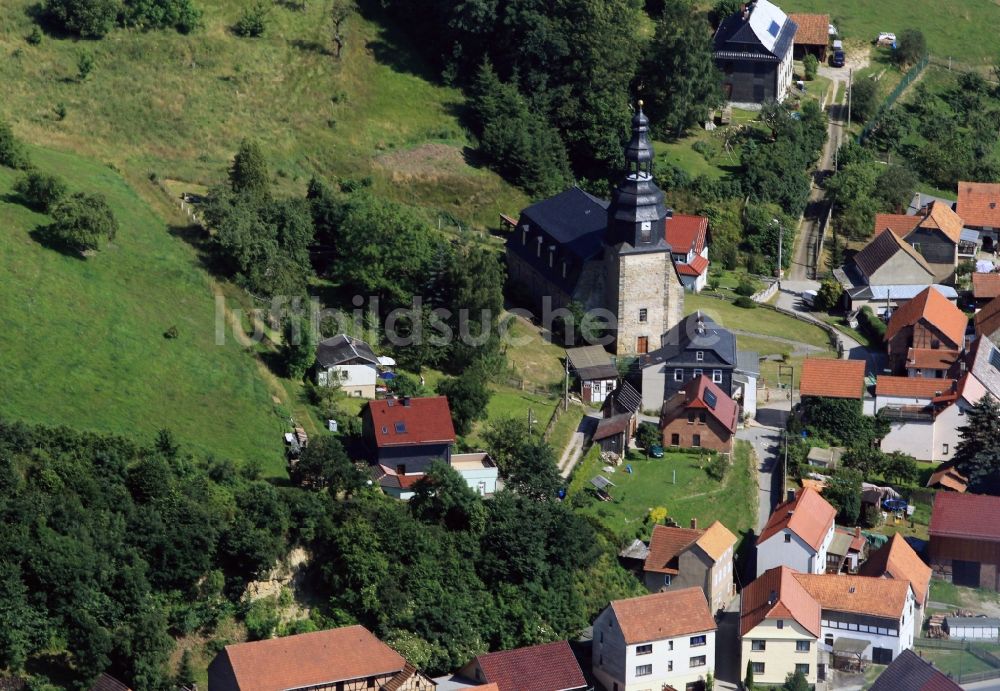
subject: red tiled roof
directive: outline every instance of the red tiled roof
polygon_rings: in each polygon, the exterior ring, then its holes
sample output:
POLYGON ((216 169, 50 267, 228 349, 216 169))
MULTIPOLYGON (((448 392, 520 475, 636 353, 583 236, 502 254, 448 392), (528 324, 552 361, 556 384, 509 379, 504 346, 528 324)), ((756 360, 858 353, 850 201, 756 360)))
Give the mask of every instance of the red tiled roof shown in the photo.
POLYGON ((938 370, 946 370, 951 368, 960 357, 960 351, 951 349, 915 348, 909 348, 907 352, 907 357, 906 364, 908 368, 912 368, 938 370))
POLYGON ((954 390, 957 382, 955 380, 947 379, 879 375, 876 380, 876 396, 888 396, 922 398, 930 399, 954 390))
POLYGON ((899 214, 877 213, 875 219, 874 230, 874 234, 877 235, 884 231, 889 230, 896 234, 901 239, 906 237, 910 232, 916 228, 922 217, 903 214, 899 214))
POLYGON ((903 329, 914 325, 922 319, 933 326, 947 338, 953 346, 960 347, 963 343, 968 320, 964 313, 937 290, 929 286, 916 296, 899 307, 892 315, 887 326, 885 340, 889 341, 903 329))
POLYGON ((816 358, 806 358, 803 363, 799 386, 801 396, 819 396, 837 398, 862 399, 864 390, 865 360, 847 360, 816 358))
POLYGON ((704 249, 708 225, 708 219, 702 216, 683 214, 676 214, 667 219, 665 225, 665 240, 671 246, 672 252, 679 254, 693 250, 697 254, 704 249))
POLYGON ((632 598, 612 601, 610 605, 623 634, 626 646, 716 630, 717 626, 702 588, 698 587, 685 588, 632 598))
POLYGON ((561 691, 586 688, 587 684, 579 665, 567 641, 558 641, 551 643, 479 655, 475 660, 482 670, 486 681, 495 683, 500 691, 561 691))
POLYGON ((826 46, 829 42, 829 14, 788 13, 788 16, 798 27, 794 36, 794 45, 808 45, 812 46, 819 45, 826 46))
POLYGON ((935 494, 929 531, 932 541, 935 536, 942 537, 957 537, 990 541, 1000 541, 1000 497, 964 493, 940 492, 935 494))
POLYGON ((917 602, 923 605, 927 593, 932 572, 931 567, 924 563, 913 549, 900 534, 896 533, 886 544, 870 555, 859 571, 863 576, 882 577, 908 581, 913 589, 917 602))
POLYGON ((984 306, 975 314, 974 319, 975 331, 977 336, 983 336, 989 338, 1000 329, 1000 297, 993 299, 984 306))
POLYGON ((743 589, 741 598, 740 637, 744 636, 766 619, 792 619, 814 636, 820 637, 821 607, 794 577, 795 572, 787 567, 780 566, 768 570, 743 589))
POLYGON ((992 299, 1000 296, 1000 273, 986 273, 974 272, 972 276, 973 295, 977 300, 984 299, 992 299))
POLYGON ((388 399, 368 402, 368 409, 373 425, 372 430, 378 447, 386 447, 437 442, 455 442, 455 434, 447 398, 442 396, 404 399, 388 399))
POLYGON ((830 610, 868 615, 898 620, 902 615, 905 608, 907 596, 911 587, 908 581, 844 574, 813 574, 797 573, 793 576, 819 604, 823 610, 830 610))
POLYGON ((649 552, 644 564, 644 571, 649 571, 674 575, 678 574, 678 558, 681 552, 698 540, 703 534, 702 530, 655 525, 649 543, 649 552))
POLYGON ((284 689, 333 684, 337 682, 395 673, 403 669, 406 663, 404 658, 378 639, 362 625, 346 627, 279 638, 226 646, 212 663, 212 667, 228 663, 241 691, 280 691, 284 689))
POLYGON ((634 415, 630 413, 622 413, 609 418, 602 418, 598 423, 592 438, 593 441, 598 441, 627 431, 634 415))
POLYGON ((700 255, 696 255, 689 263, 679 263, 675 264, 677 272, 682 275, 695 276, 701 275, 708 267, 710 263, 708 259, 700 255))
POLYGON ((923 228, 938 229, 950 240, 955 244, 959 243, 963 223, 961 218, 947 205, 939 201, 932 201, 925 209, 925 215, 920 219, 919 227, 923 228))
POLYGON ((705 409, 719 422, 731 432, 735 432, 738 419, 738 404, 720 388, 707 376, 703 374, 692 380, 680 391, 664 403, 661 415, 661 427, 684 414, 688 408, 705 409), (716 400, 715 406, 708 404, 706 394, 712 393, 716 400))
POLYGON ((778 533, 787 529, 795 534, 815 550, 819 549, 827 533, 834 524, 836 509, 812 488, 804 487, 795 499, 781 503, 774 510, 758 538, 757 543, 759 545, 778 533))
POLYGON ((958 199, 956 207, 957 214, 964 220, 966 225, 974 227, 987 227, 1000 228, 1000 183, 982 183, 959 181, 958 186, 958 199))

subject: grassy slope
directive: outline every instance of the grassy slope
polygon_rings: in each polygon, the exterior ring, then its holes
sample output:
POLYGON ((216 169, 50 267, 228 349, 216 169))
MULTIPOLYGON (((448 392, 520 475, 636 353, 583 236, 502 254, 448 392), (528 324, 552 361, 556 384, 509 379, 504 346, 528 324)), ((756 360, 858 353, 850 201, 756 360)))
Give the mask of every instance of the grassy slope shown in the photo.
POLYGON ((717 323, 728 328, 784 338, 824 348, 829 348, 829 341, 825 333, 818 327, 765 308, 745 309, 737 307, 732 302, 695 294, 685 293, 685 313, 691 313, 700 310, 714 319, 717 323))
POLYGON ((883 2, 872 2, 868 0, 845 0, 832 4, 825 0, 786 0, 780 4, 785 12, 816 12, 829 13, 843 36, 868 42, 874 40, 881 31, 895 32, 898 36, 907 28, 921 28, 932 54, 946 59, 949 55, 961 61, 980 64, 990 61, 995 57, 995 27, 1000 21, 1000 5, 990 0, 954 0, 950 2, 940 2, 936 0, 890 0, 883 2))
POLYGON ((496 225, 497 211, 516 213, 527 200, 495 174, 466 164, 464 148, 470 143, 456 116, 464 105, 460 91, 432 84, 410 50, 376 25, 356 15, 349 20, 344 58, 338 62, 329 53, 328 3, 311 1, 304 12, 274 4, 263 39, 238 39, 228 30, 246 4, 240 0, 216 0, 197 3, 204 9, 204 27, 188 37, 169 32, 116 31, 98 43, 45 38, 37 48, 23 41, 33 25, 25 11, 35 0, 10 0, 0 21, 0 52, 9 57, 0 62, 0 80, 5 85, 0 114, 13 121, 17 132, 29 140, 71 149, 117 165, 134 181, 153 171, 161 177, 207 184, 218 182, 241 138, 250 134, 261 141, 279 183, 300 192, 311 175, 356 177, 372 175, 376 188, 396 198, 429 207, 432 219, 442 212, 481 227, 496 225), (81 51, 91 51, 97 63, 86 83, 76 81, 76 61, 81 51), (61 122, 53 115, 56 103, 64 103, 69 115, 61 122))
POLYGON ((166 226, 109 167, 69 154, 34 148, 31 155, 43 171, 60 173, 75 189, 105 193, 114 208, 122 228, 114 244, 86 261, 40 246, 28 233, 48 219, 15 203, 9 192, 15 174, 0 167, 0 299, 0 377, 3 384, 0 414, 38 422, 55 423, 140 436, 149 441, 158 429, 168 427, 190 448, 238 459, 260 459, 269 473, 281 473, 280 419, 250 357, 230 337, 224 346, 215 345, 214 306, 207 277, 196 267, 192 250, 169 234, 166 226), (161 334, 176 324, 181 337, 169 341, 161 334))

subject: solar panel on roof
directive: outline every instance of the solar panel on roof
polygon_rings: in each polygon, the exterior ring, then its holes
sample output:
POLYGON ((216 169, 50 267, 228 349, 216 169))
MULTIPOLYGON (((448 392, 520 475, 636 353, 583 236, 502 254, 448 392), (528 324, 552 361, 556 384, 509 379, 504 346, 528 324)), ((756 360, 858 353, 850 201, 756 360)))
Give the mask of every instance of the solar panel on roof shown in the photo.
POLYGON ((712 409, 716 408, 717 402, 717 397, 715 393, 710 390, 706 390, 704 395, 704 399, 707 405, 712 409))
POLYGON ((776 22, 772 20, 772 21, 768 29, 768 33, 773 37, 777 37, 780 31, 780 25, 776 22))

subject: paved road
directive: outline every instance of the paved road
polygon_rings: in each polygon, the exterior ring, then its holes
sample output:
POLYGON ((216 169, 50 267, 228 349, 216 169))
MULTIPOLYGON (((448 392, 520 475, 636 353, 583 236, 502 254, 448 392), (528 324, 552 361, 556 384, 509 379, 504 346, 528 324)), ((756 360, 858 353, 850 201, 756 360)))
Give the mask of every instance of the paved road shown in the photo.
POLYGON ((762 422, 755 422, 736 432, 738 438, 751 442, 758 460, 757 476, 758 482, 758 517, 755 531, 758 535, 766 523, 774 506, 780 502, 782 490, 782 468, 780 460, 781 438, 781 429, 787 416, 787 402, 784 409, 776 408, 758 408, 758 419, 762 422))

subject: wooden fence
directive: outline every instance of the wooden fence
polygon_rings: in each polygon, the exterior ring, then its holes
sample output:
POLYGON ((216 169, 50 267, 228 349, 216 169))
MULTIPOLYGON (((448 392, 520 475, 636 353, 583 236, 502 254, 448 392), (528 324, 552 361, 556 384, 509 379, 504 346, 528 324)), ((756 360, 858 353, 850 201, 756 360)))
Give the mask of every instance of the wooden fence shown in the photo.
POLYGON ((857 138, 857 143, 862 144, 881 119, 892 107, 905 90, 921 73, 929 64, 930 56, 926 55, 915 64, 903 77, 901 81, 878 107, 874 115, 869 119, 857 138))

